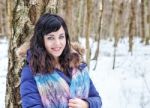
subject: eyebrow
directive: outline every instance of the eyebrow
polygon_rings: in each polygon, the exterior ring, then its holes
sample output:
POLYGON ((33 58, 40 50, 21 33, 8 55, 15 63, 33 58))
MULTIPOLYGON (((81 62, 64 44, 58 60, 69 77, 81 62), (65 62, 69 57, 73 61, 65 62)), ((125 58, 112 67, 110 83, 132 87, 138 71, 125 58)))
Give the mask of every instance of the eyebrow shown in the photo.
POLYGON ((61 33, 60 35, 65 35, 65 33, 61 33))
POLYGON ((55 36, 52 34, 48 34, 50 35, 46 35, 49 36, 55 36))
MULTIPOLYGON (((55 36, 53 34, 49 34, 48 36, 55 36)), ((62 35, 65 35, 65 33, 62 33, 58 36, 62 35)))

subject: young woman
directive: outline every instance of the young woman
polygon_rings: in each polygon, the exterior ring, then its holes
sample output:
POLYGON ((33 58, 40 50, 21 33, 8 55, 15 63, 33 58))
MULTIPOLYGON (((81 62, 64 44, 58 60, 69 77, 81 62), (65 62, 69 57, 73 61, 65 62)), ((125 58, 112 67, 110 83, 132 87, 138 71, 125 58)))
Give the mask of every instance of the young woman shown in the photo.
POLYGON ((87 65, 81 61, 80 54, 79 52, 71 49, 70 41, 68 32, 67 27, 64 21, 60 16, 48 13, 46 13, 40 17, 35 26, 33 38, 32 36, 30 43, 30 48, 27 52, 26 64, 23 68, 21 74, 21 80, 20 91, 22 103, 22 108, 101 108, 101 99, 92 82, 89 76, 88 71, 87 65))

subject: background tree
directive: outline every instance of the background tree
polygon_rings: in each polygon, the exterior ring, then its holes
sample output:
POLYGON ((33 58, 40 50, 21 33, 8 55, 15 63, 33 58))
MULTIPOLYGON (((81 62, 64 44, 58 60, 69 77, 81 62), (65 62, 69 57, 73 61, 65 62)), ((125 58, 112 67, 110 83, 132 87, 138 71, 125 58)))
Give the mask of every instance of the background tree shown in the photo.
POLYGON ((8 26, 6 14, 6 6, 5 8, 6 4, 6 0, 0 0, 0 36, 8 36, 9 35, 9 31, 8 28, 9 30, 8 26))
POLYGON ((115 16, 114 21, 114 55, 113 66, 113 70, 115 67, 116 53, 117 45, 119 40, 121 36, 121 28, 122 14, 122 9, 121 9, 123 5, 123 1, 121 0, 119 2, 116 0, 114 0, 115 5, 114 6, 115 11, 114 15, 115 13, 114 18, 115 16))
POLYGON ((149 26, 150 28, 150 11, 149 13, 150 6, 149 8, 150 4, 149 2, 150 2, 149 0, 145 0, 144 3, 144 8, 145 12, 144 19, 145 25, 144 23, 145 27, 145 44, 148 45, 149 44, 150 36, 150 31, 148 30, 150 30, 149 26))
POLYGON ((102 20, 103 6, 103 2, 104 4, 103 0, 100 0, 99 5, 99 11, 97 15, 98 15, 98 17, 97 26, 98 26, 95 37, 97 38, 95 38, 97 41, 97 48, 95 54, 93 58, 93 60, 96 60, 96 63, 93 69, 95 70, 97 65, 98 56, 100 51, 100 37, 102 24, 102 20))
POLYGON ((87 20, 86 24, 87 22, 86 26, 87 24, 86 37, 86 61, 88 65, 89 65, 91 57, 90 52, 90 47, 89 40, 90 34, 91 20, 91 14, 92 12, 91 8, 92 10, 91 4, 92 6, 92 0, 87 0, 87 20))
POLYGON ((141 0, 141 38, 142 38, 141 42, 144 42, 145 38, 145 27, 144 18, 145 20, 144 15, 145 17, 144 8, 144 0, 141 0))
POLYGON ((130 17, 129 22, 130 22, 129 25, 129 53, 130 51, 132 55, 133 40, 133 36, 134 37, 136 33, 135 34, 136 30, 136 22, 135 24, 136 20, 135 9, 136 4, 136 0, 132 0, 131 3, 131 8, 130 15, 129 19, 130 17))

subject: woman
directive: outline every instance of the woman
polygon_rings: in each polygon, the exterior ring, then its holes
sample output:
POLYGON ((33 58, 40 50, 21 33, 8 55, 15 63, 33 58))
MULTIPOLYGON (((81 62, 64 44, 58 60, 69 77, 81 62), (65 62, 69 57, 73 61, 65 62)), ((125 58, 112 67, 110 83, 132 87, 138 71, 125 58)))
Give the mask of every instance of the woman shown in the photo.
POLYGON ((92 82, 88 74, 87 64, 81 62, 81 57, 79 52, 71 49, 70 41, 68 32, 67 27, 64 21, 60 16, 47 13, 40 17, 35 26, 33 38, 32 36, 30 43, 30 48, 27 52, 27 57, 26 61, 27 61, 26 65, 22 68, 21 79, 20 91, 22 103, 22 107, 25 108, 81 108, 101 108, 101 99, 92 82))

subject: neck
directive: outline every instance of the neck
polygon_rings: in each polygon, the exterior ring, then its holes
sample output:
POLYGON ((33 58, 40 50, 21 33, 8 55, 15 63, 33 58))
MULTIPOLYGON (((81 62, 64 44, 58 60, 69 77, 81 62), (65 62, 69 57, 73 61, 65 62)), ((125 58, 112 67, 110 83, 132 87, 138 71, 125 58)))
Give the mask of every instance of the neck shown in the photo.
POLYGON ((56 68, 62 71, 63 73, 63 69, 60 64, 59 59, 60 58, 55 58, 55 68, 56 68))
POLYGON ((55 67, 55 68, 60 69, 61 68, 60 64, 56 64, 55 67))
POLYGON ((59 63, 59 58, 58 57, 54 57, 54 58, 57 64, 58 61, 59 63))
POLYGON ((58 59, 58 58, 55 58, 55 68, 61 69, 59 68, 61 67, 58 59))

